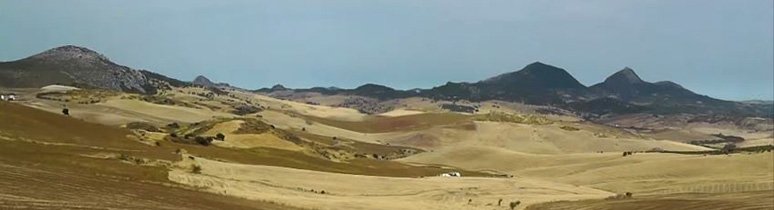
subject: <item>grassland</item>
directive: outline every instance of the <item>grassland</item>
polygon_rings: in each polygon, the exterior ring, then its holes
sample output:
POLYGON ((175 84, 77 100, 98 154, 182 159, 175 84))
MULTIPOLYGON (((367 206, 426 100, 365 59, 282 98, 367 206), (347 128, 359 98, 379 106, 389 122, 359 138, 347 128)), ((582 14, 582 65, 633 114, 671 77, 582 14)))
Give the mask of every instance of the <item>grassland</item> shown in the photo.
MULTIPOLYGON (((95 104, 72 104, 72 117, 61 116, 59 102, 34 99, 18 103, 49 111, 0 102, 0 208, 27 207, 34 209, 68 208, 192 209, 290 209, 294 207, 316 209, 508 209, 495 203, 500 199, 523 202, 516 209, 719 209, 771 209, 774 205, 766 203, 774 198, 774 156, 770 153, 737 153, 729 155, 714 155, 709 148, 666 140, 655 140, 618 128, 577 121, 565 121, 560 117, 502 114, 509 110, 494 108, 481 115, 466 115, 453 113, 400 111, 384 115, 367 116, 350 109, 312 105, 276 99, 243 92, 232 92, 207 98, 200 97, 205 89, 170 90, 173 94, 165 97, 207 106, 189 107, 155 104, 135 99, 113 97, 95 104), (144 122, 160 126, 173 122, 181 124, 180 133, 213 136, 219 133, 226 134, 226 141, 207 146, 171 142, 164 138, 170 131, 149 132, 143 137, 159 142, 142 144, 136 134, 118 126, 129 122, 144 122), (265 111, 244 116, 230 115, 228 105, 237 103, 261 104, 265 111), (321 153, 372 155, 391 158, 328 158, 321 153), (634 199, 606 200, 609 195, 633 191, 634 199), (440 178, 438 174, 453 171, 462 172, 463 178, 440 178), (654 149, 675 151, 679 153, 640 153, 654 149), (419 154, 399 155, 405 150, 417 150, 419 154), (623 151, 636 151, 632 156, 621 156, 623 151), (249 132, 252 122, 263 123, 249 132), (202 169, 196 173, 191 172, 194 164, 202 169), (63 180, 54 184, 49 180, 63 180)), ((770 136, 761 136, 755 145, 765 145, 770 136)))
POLYGON ((108 209, 266 209, 294 209, 293 207, 260 201, 242 199, 200 192, 173 184, 166 179, 167 169, 151 163, 140 165, 111 158, 102 158, 100 154, 123 154, 127 156, 138 156, 157 160, 161 163, 179 160, 172 150, 152 147, 131 140, 126 136, 130 132, 120 129, 86 122, 0 101, 0 132, 0 189, 0 209, 108 209))
POLYGON ((331 126, 348 130, 365 133, 381 133, 401 131, 403 132, 427 129, 436 126, 452 125, 471 121, 473 116, 451 113, 419 113, 421 114, 404 115, 393 117, 372 116, 368 117, 361 121, 347 121, 330 119, 311 116, 302 116, 309 120, 331 126))
POLYGON ((670 209, 693 210, 721 209, 736 210, 764 210, 774 208, 774 192, 770 191, 751 191, 753 192, 733 193, 689 193, 660 195, 636 196, 632 199, 610 200, 601 199, 589 200, 571 201, 551 202, 529 206, 526 210, 623 210, 634 209, 649 210, 670 209))

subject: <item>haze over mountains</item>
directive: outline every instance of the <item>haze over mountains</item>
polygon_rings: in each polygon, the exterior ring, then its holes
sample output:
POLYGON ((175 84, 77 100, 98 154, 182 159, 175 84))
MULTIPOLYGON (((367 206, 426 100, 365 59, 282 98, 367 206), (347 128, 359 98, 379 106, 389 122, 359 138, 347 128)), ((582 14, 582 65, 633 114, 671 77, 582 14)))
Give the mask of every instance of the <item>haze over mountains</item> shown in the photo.
MULTIPOLYGON (((299 92, 315 92, 327 95, 355 95, 384 100, 414 97, 424 97, 439 100, 457 100, 478 101, 497 100, 542 105, 550 105, 576 111, 599 114, 647 112, 656 113, 686 113, 725 114, 741 116, 771 116, 772 105, 764 103, 741 103, 716 99, 690 91, 675 83, 667 81, 653 83, 641 80, 633 69, 627 67, 615 73, 600 83, 588 87, 582 84, 564 69, 539 62, 534 62, 517 71, 503 74, 472 83, 466 82, 451 82, 428 89, 396 90, 392 88, 375 84, 366 84, 353 89, 325 88, 318 87, 306 89, 289 89, 279 85, 258 90, 258 92, 288 91, 299 92)), ((192 83, 184 82, 145 70, 137 70, 114 63, 104 56, 92 50, 82 47, 69 45, 52 49, 20 60, 0 63, 0 80, 2 86, 27 88, 40 87, 52 84, 61 84, 151 94, 171 86, 194 85, 209 87, 230 87, 225 83, 215 83, 203 76, 198 76, 192 83)))

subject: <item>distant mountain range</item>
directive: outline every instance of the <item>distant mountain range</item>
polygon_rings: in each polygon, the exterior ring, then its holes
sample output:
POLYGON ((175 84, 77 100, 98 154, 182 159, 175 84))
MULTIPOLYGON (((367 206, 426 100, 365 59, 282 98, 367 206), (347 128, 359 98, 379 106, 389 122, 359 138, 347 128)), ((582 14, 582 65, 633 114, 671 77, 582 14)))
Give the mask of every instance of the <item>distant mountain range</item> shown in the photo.
MULTIPOLYGON (((600 83, 587 87, 580 83, 564 69, 538 62, 534 62, 517 71, 503 74, 474 83, 462 82, 458 83, 450 82, 430 89, 396 90, 382 85, 368 84, 352 89, 313 88, 292 90, 286 88, 282 91, 316 92, 328 95, 345 94, 377 98, 383 100, 411 97, 425 97, 440 100, 460 100, 475 101, 498 100, 543 105, 549 105, 575 111, 597 115, 637 113, 644 112, 659 114, 689 113, 694 114, 722 114, 740 116, 753 116, 770 117, 774 111, 774 105, 765 103, 743 103, 716 99, 695 93, 671 81, 664 81, 652 83, 644 81, 631 69, 627 67, 613 74, 600 83)), ((261 89, 257 92, 272 92, 272 89, 261 89)))
MULTIPOLYGON (((260 89, 255 91, 267 93, 279 91, 294 92, 315 92, 326 95, 354 95, 386 100, 414 97, 424 97, 439 100, 460 100, 475 101, 498 100, 543 105, 549 105, 579 112, 601 115, 645 112, 661 114, 681 113, 724 114, 742 116, 771 116, 774 108, 771 103, 745 103, 721 100, 694 93, 673 82, 665 81, 652 83, 644 81, 631 69, 627 67, 615 73, 600 83, 588 87, 583 85, 564 69, 538 62, 534 62, 517 71, 503 74, 473 83, 463 82, 451 82, 429 89, 397 90, 386 86, 374 84, 366 84, 353 89, 329 88, 318 87, 305 89, 292 89, 279 85, 269 88, 260 89)), ((203 76, 199 76, 191 82, 180 81, 160 74, 144 70, 137 70, 113 63, 103 55, 86 48, 69 45, 52 49, 20 60, 0 63, 0 86, 33 88, 53 84, 58 84, 98 88, 146 94, 154 94, 160 89, 167 89, 173 86, 195 85, 209 87, 232 87, 225 83, 215 83, 203 76)))

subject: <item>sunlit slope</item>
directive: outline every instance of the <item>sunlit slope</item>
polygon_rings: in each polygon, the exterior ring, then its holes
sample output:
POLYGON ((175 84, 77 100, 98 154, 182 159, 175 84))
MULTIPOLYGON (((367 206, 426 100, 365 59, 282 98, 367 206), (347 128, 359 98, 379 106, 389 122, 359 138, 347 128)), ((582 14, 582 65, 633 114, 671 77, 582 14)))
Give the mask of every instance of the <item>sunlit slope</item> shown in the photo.
POLYGON ((444 164, 472 170, 490 170, 508 173, 518 176, 540 178, 558 182, 592 187, 615 192, 659 193, 704 192, 720 193, 765 190, 774 190, 774 160, 771 153, 720 155, 703 156, 654 153, 636 153, 631 156, 624 157, 619 153, 596 153, 553 155, 540 155, 521 153, 495 148, 468 147, 439 150, 402 159, 407 162, 444 164))
POLYGON ((150 147, 127 138, 128 131, 87 122, 10 103, 0 102, 0 170, 0 209, 136 209, 293 209, 287 206, 210 194, 171 186, 166 177, 167 169, 163 168, 164 163, 178 159, 173 153, 174 149, 150 147), (139 164, 134 157, 149 161, 139 164), (123 161, 112 155, 123 154, 123 161))
POLYGON ((226 163, 198 158, 186 158, 181 162, 177 163, 182 169, 170 172, 169 178, 176 182, 216 193, 252 199, 268 199, 303 207, 321 209, 490 209, 500 198, 507 202, 518 200, 522 202, 522 207, 529 204, 559 199, 568 200, 603 198, 612 194, 607 192, 588 188, 531 179, 463 177, 459 178, 443 177, 409 178, 397 178, 341 174, 265 166, 260 166, 226 163), (195 166, 201 167, 201 174, 190 174, 184 167, 195 166))
POLYGON ((632 199, 614 200, 592 200, 570 201, 554 202, 534 205, 527 208, 529 210, 625 210, 634 209, 651 210, 670 209, 693 210, 725 209, 732 210, 763 210, 774 209, 774 191, 754 191, 756 192, 733 193, 694 193, 680 194, 660 195, 636 196, 632 199))

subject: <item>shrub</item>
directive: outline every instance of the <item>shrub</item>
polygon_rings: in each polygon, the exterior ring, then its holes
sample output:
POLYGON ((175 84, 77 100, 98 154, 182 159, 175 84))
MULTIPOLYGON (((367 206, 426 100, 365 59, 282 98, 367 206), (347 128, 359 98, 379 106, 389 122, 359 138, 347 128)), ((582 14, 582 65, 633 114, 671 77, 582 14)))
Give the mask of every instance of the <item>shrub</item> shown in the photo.
POLYGON ((169 124, 166 126, 169 128, 177 129, 181 127, 180 126, 178 123, 174 122, 169 124))
POLYGON ((196 174, 200 174, 202 169, 201 166, 197 165, 192 165, 192 173, 196 174))
POLYGON ((249 105, 239 105, 241 106, 236 106, 232 112, 234 114, 243 116, 246 115, 256 113, 262 111, 262 109, 258 107, 249 105))
POLYGON ((151 132, 161 132, 161 130, 151 124, 144 122, 132 122, 127 124, 126 123, 126 128, 129 129, 136 129, 145 130, 151 132))
POLYGON ((731 143, 727 144, 722 148, 722 150, 723 152, 727 153, 732 152, 736 149, 736 145, 731 143))
POLYGON ((263 122, 259 120, 253 119, 243 119, 244 123, 242 123, 238 129, 233 133, 238 134, 261 134, 266 132, 274 128, 274 127, 263 122))
POLYGON ((516 207, 522 202, 518 201, 513 201, 515 202, 510 202, 509 206, 511 210, 515 209, 515 207, 516 207))
POLYGON ((566 126, 567 125, 559 127, 564 130, 571 131, 577 131, 581 129, 574 127, 570 126, 566 126))
POLYGON ((196 136, 194 139, 197 143, 205 146, 209 146, 212 140, 212 137, 205 138, 205 137, 200 136, 196 136))
POLYGON ((219 133, 217 134, 215 139, 223 141, 225 140, 225 135, 221 133, 219 133))

